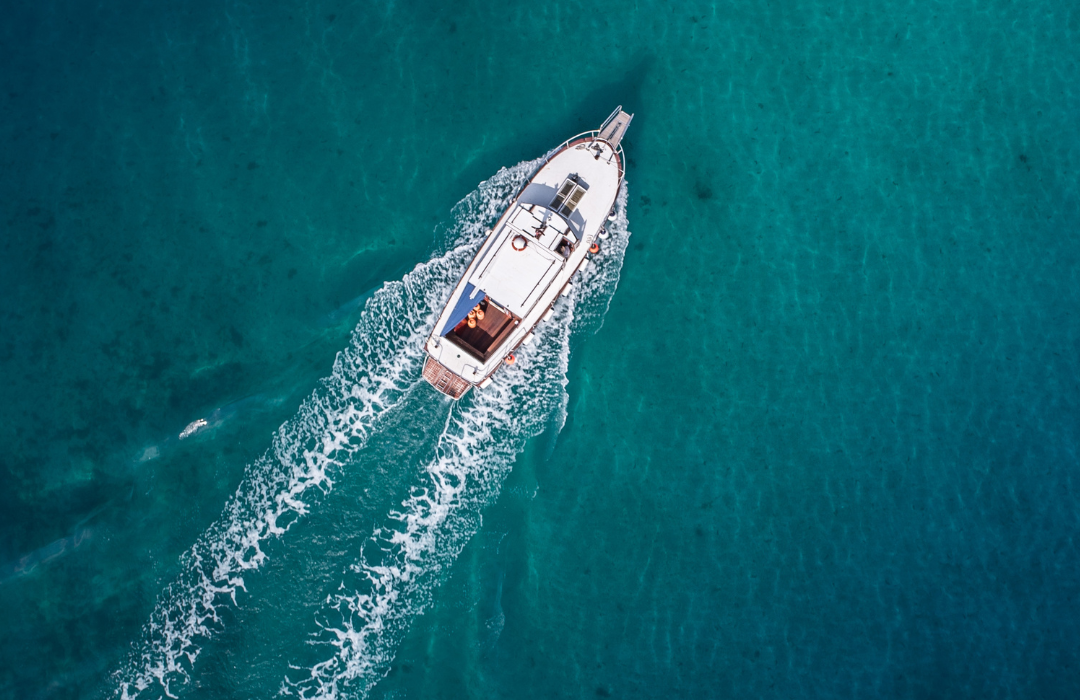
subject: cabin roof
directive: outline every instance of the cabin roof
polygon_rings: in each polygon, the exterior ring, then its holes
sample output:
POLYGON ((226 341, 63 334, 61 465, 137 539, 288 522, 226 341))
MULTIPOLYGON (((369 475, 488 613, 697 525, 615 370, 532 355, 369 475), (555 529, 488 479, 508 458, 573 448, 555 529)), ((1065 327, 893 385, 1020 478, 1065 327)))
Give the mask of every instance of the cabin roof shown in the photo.
POLYGON ((618 184, 618 163, 610 146, 603 142, 588 141, 572 145, 542 167, 520 195, 513 211, 508 212, 503 225, 495 232, 496 240, 469 278, 468 283, 483 291, 490 299, 517 317, 524 317, 541 298, 564 265, 570 249, 579 243, 587 226, 596 227, 607 215, 618 184))
POLYGON ((478 268, 469 282, 482 290, 489 298, 520 318, 531 308, 563 265, 563 259, 545 247, 534 237, 507 227, 507 231, 500 244, 478 268))

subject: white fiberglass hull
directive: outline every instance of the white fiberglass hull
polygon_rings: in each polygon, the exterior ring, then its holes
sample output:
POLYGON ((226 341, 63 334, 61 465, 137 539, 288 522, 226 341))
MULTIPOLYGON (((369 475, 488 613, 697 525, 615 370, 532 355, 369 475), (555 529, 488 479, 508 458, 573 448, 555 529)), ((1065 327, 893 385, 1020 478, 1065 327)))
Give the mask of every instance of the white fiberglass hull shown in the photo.
POLYGON ((632 116, 618 108, 599 130, 575 137, 553 151, 497 221, 451 295, 424 346, 428 354, 423 376, 437 389, 457 400, 474 386, 483 386, 520 345, 530 343, 537 325, 547 319, 561 294, 568 288, 574 275, 588 264, 588 256, 614 206, 623 176, 623 155, 620 142, 632 116))

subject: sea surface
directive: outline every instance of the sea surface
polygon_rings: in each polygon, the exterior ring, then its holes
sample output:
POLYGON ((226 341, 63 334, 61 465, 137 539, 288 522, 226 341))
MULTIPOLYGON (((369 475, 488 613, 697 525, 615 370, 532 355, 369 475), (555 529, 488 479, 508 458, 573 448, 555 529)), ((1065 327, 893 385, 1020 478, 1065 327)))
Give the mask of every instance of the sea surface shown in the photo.
POLYGON ((385 699, 427 698, 1054 699, 1080 695, 1080 6, 1066 0, 622 2, 471 3, 10 0, 0 21, 0 698, 385 699), (453 406, 420 380, 421 342, 487 228, 551 147, 600 123, 618 104, 636 115, 626 139, 627 182, 601 253, 516 365, 453 406))

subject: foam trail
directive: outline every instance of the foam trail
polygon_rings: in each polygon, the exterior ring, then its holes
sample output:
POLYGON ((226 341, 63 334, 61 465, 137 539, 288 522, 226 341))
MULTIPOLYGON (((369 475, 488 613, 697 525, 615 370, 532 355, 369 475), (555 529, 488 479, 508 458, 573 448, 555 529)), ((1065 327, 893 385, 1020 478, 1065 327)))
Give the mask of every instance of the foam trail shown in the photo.
POLYGON ((454 406, 432 456, 425 463, 421 483, 413 487, 408 498, 390 516, 391 525, 377 530, 361 549, 359 560, 347 571, 336 592, 329 597, 312 644, 327 647, 329 655, 308 668, 293 666, 280 692, 309 700, 336 700, 343 697, 365 697, 388 670, 396 648, 410 621, 427 607, 437 586, 470 537, 479 529, 482 509, 496 497, 503 480, 528 439, 542 432, 555 415, 560 429, 565 420, 568 397, 566 390, 571 335, 600 324, 616 287, 629 235, 625 217, 626 187, 619 194, 616 219, 603 258, 577 279, 570 297, 557 305, 555 317, 537 330, 537 341, 522 351, 520 362, 499 372, 492 386, 473 393, 474 399, 454 406))
POLYGON ((452 282, 460 276, 485 232, 539 163, 539 159, 502 170, 457 205, 441 254, 411 270, 402 280, 386 284, 369 298, 347 348, 338 354, 332 372, 299 408, 298 413, 276 431, 269 451, 247 467, 243 481, 216 523, 207 530, 183 557, 180 576, 163 591, 127 662, 113 674, 116 697, 176 697, 174 691, 188 682, 203 640, 212 636, 222 625, 219 605, 237 605, 237 590, 244 590, 244 575, 264 565, 267 555, 262 546, 271 538, 280 537, 333 486, 334 471, 364 447, 383 416, 395 409, 413 386, 420 382, 424 338, 450 292, 452 282))

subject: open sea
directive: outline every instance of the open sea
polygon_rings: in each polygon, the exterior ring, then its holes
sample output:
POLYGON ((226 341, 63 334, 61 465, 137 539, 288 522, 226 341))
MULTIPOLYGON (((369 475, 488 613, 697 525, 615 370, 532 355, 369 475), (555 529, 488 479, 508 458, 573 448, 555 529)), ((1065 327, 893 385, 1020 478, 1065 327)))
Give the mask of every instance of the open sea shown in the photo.
POLYGON ((1080 6, 1071 0, 616 2, 478 3, 9 0, 0 19, 0 699, 367 699, 1070 699, 1080 694, 1080 6), (491 386, 453 405, 421 380, 422 342, 483 235, 551 147, 599 124, 618 104, 637 114, 624 142, 629 164, 610 239, 536 340, 491 386))

